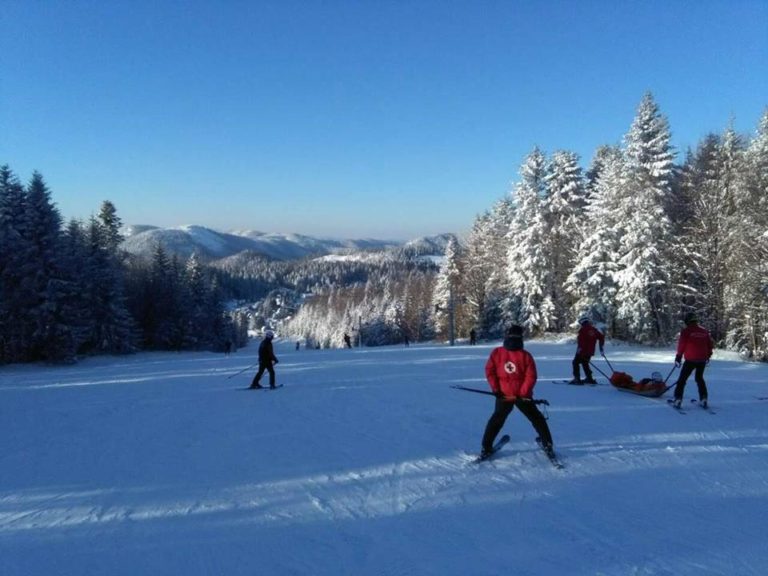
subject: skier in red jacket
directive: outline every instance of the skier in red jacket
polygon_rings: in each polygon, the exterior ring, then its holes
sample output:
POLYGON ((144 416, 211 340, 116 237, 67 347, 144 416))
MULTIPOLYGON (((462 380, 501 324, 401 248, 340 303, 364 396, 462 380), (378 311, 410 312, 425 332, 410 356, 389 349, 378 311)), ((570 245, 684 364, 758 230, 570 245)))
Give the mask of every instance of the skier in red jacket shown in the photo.
POLYGON ((577 337, 577 349, 572 363, 573 371, 573 380, 570 381, 571 384, 596 384, 590 366, 590 361, 595 352, 595 346, 598 341, 601 354, 604 352, 604 346, 605 338, 602 332, 595 328, 587 317, 583 317, 579 319, 580 328, 577 337), (580 367, 584 369, 585 379, 583 382, 580 377, 580 367))
POLYGON ((705 381, 703 376, 705 368, 711 358, 713 350, 713 342, 709 331, 698 325, 698 319, 692 311, 685 316, 686 327, 680 333, 675 360, 675 365, 680 366, 681 359, 685 358, 674 392, 674 405, 680 407, 682 400, 685 386, 688 378, 695 370, 695 380, 697 384, 700 404, 706 409, 708 400, 708 393, 705 381))
POLYGON ((535 362, 531 354, 523 348, 523 330, 521 326, 513 325, 508 329, 502 346, 495 348, 491 353, 485 367, 486 377, 491 389, 496 396, 495 409, 487 423, 482 440, 482 457, 491 453, 494 441, 512 410, 517 407, 531 423, 539 436, 542 447, 549 454, 554 455, 552 437, 546 420, 533 401, 533 391, 537 378, 537 372, 535 362))

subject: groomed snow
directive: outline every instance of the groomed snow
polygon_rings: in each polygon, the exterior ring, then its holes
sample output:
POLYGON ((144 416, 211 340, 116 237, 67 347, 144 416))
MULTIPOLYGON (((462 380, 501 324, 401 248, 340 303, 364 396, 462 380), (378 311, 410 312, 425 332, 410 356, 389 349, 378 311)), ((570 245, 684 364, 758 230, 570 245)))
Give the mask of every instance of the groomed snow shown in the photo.
MULTIPOLYGON (((478 465, 471 462, 492 405, 491 397, 449 389, 452 383, 485 389, 483 367, 492 345, 427 345, 346 350, 294 350, 293 342, 277 343, 279 391, 245 391, 254 370, 231 376, 255 362, 256 343, 228 357, 205 353, 147 353, 126 357, 88 359, 73 367, 15 366, 0 368, 0 573, 4 576, 67 575, 399 575, 567 575, 764 576, 768 571, 764 531, 768 499, 768 400, 768 366, 741 362, 732 356, 718 354, 706 372, 715 416, 689 404, 681 417, 663 401, 623 394, 606 385, 583 388, 552 383, 569 376, 573 341, 527 343, 540 368, 536 397, 549 399, 549 421, 565 470, 555 470, 535 447, 532 427, 515 411, 504 428, 513 438, 495 460, 478 465)), ((607 353, 615 368, 639 378, 658 370, 668 374, 675 351, 608 345, 607 353)), ((685 393, 696 395, 692 380, 685 393)))

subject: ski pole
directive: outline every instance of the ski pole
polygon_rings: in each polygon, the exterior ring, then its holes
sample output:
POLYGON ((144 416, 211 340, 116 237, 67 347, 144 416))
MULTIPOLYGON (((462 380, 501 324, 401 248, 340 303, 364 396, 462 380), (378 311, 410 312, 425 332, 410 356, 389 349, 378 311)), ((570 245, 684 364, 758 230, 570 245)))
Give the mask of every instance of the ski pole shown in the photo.
MULTIPOLYGON (((495 393, 491 391, 473 388, 463 386, 459 385, 451 385, 450 387, 455 389, 467 391, 481 394, 490 395, 497 397, 503 397, 499 394, 495 393)), ((533 400, 529 400, 535 404, 549 405, 549 402, 545 399, 537 399, 533 400)))
POLYGON ((243 369, 238 372, 227 377, 227 379, 230 379, 256 366, 257 362, 243 369))
POLYGON ((451 385, 450 387, 455 389, 467 391, 481 394, 490 395, 498 397, 499 395, 491 391, 473 388, 463 386, 459 385, 451 385))

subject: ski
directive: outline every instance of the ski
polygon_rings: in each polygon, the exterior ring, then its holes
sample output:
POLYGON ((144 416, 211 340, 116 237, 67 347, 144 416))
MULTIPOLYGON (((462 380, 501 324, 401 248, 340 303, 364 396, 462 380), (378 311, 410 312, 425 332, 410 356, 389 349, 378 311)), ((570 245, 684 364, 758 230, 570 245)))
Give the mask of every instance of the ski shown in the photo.
POLYGON ((281 383, 280 385, 277 385, 273 388, 272 388, 268 386, 262 386, 258 388, 244 387, 246 388, 238 388, 238 390, 272 390, 284 387, 281 383))
POLYGON ((554 452, 554 450, 546 450, 540 438, 536 437, 536 442, 539 447, 546 456, 550 462, 555 468, 559 469, 563 469, 564 465, 559 459, 554 452))
POLYGON ((504 435, 493 445, 492 450, 489 454, 485 455, 480 455, 473 461, 477 463, 489 460, 506 444, 510 441, 510 435, 504 435))
POLYGON ((578 383, 574 383, 568 380, 552 380, 553 385, 554 384, 564 385, 579 386, 595 386, 600 385, 598 382, 594 383, 588 383, 584 382, 578 383))
POLYGON ((687 412, 682 407, 678 406, 674 403, 674 399, 667 399, 667 403, 678 413, 684 416, 687 412))
POLYGON ((698 401, 694 399, 691 399, 691 403, 697 403, 698 406, 710 414, 715 415, 717 411, 715 411, 708 406, 706 407, 700 405, 702 404, 698 404, 698 401))

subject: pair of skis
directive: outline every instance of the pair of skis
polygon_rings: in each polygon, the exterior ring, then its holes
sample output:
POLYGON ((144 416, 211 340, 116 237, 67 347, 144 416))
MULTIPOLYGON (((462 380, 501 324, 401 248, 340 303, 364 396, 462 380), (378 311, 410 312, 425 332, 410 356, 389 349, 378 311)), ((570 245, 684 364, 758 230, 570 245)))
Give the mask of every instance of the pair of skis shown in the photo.
MULTIPOLYGON (((677 412, 682 415, 687 414, 688 410, 676 405, 673 399, 667 399, 667 401, 673 408, 677 412)), ((695 403, 702 409, 708 413, 712 415, 716 415, 716 412, 708 406, 705 407, 698 403, 697 399, 691 399, 690 403, 695 403)))
MULTIPOLYGON (((510 441, 510 435, 503 435, 494 445, 489 453, 481 454, 473 462, 480 463, 489 460, 506 444, 510 441)), ((560 469, 564 468, 562 462, 558 459, 553 450, 547 450, 544 446, 539 438, 536 438, 537 445, 547 457, 550 462, 555 468, 560 469)))
POLYGON ((280 384, 273 387, 267 386, 253 387, 249 386, 244 388, 239 388, 239 390, 273 390, 278 389, 284 387, 282 386, 284 385, 280 384))

